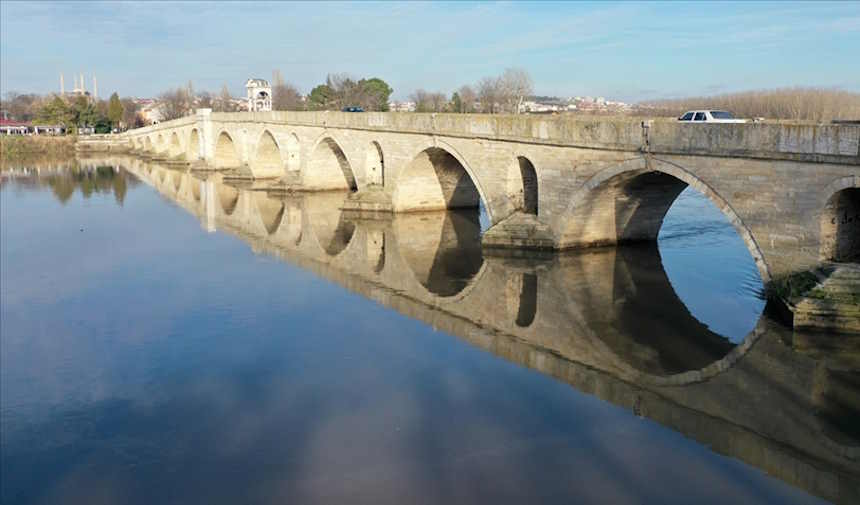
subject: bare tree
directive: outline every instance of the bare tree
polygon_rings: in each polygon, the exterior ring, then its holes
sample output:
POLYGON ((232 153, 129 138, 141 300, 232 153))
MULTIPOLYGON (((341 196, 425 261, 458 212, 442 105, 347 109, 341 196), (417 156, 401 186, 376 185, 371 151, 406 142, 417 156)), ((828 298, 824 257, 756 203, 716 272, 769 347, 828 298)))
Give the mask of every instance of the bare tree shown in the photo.
POLYGON ((164 121, 180 118, 188 114, 191 109, 190 99, 187 93, 187 89, 177 88, 160 94, 158 99, 161 119, 164 121))
POLYGON ((524 98, 533 94, 533 83, 531 77, 525 70, 517 68, 507 68, 499 80, 501 98, 508 112, 519 113, 524 98))
POLYGON ((457 112, 466 113, 473 112, 475 107, 475 103, 477 99, 477 95, 471 87, 465 84, 464 86, 460 87, 457 93, 460 99, 460 110, 457 112))
POLYGON ((214 102, 212 97, 209 92, 204 91, 200 93, 201 94, 197 97, 196 106, 198 108, 212 108, 214 102))
POLYGON ((233 99, 226 84, 224 84, 218 97, 213 104, 214 106, 214 110, 218 112, 232 112, 236 110, 233 103, 233 99))
POLYGON ((482 112, 492 114, 498 112, 499 102, 502 97, 500 86, 500 79, 493 77, 485 77, 479 81, 477 86, 478 90, 477 93, 482 112))
POLYGON ((410 95, 410 100, 416 103, 415 112, 440 112, 444 111, 449 102, 447 97, 444 93, 438 92, 428 92, 423 89, 419 89, 410 95))
POLYGON ((140 107, 132 98, 123 98, 121 101, 123 108, 122 123, 124 128, 132 128, 137 126, 137 120, 140 107))
POLYGON ((448 107, 449 101, 447 97, 444 93, 440 92, 429 93, 428 99, 433 112, 442 112, 448 107))
POLYGON ((301 95, 296 87, 291 84, 285 82, 279 70, 273 70, 272 100, 272 106, 273 110, 300 110, 304 108, 301 95))
POLYGON ((431 108, 429 97, 429 93, 423 89, 418 89, 410 95, 409 99, 415 103, 415 112, 429 112, 431 108))

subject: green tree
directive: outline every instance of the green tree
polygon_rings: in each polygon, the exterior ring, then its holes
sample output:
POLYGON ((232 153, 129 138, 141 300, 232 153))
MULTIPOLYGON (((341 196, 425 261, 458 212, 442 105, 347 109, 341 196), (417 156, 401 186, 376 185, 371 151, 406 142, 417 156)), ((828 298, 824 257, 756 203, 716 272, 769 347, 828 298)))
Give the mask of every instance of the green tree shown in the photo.
POLYGON ((321 84, 312 89, 308 97, 308 101, 312 110, 325 110, 333 105, 335 101, 335 94, 330 86, 326 84, 321 84))
POLYGON ((94 104, 85 96, 77 96, 71 103, 71 108, 73 120, 73 124, 79 127, 95 127, 99 118, 99 114, 94 104))
POLYGON ((455 91, 452 95, 450 103, 452 108, 453 112, 461 113, 465 111, 463 111, 463 104, 461 99, 459 93, 455 91))
POLYGON ((393 93, 393 89, 382 79, 374 77, 369 79, 361 79, 358 83, 362 97, 362 105, 366 110, 379 111, 389 111, 388 103, 390 95, 393 93))
POLYGON ((44 124, 54 125, 71 126, 76 125, 74 112, 66 101, 59 96, 55 95, 53 99, 44 103, 42 107, 37 111, 36 118, 37 122, 44 124))
POLYGON ((123 118, 124 112, 124 108, 117 93, 115 92, 110 96, 107 115, 110 122, 113 127, 118 127, 123 118))

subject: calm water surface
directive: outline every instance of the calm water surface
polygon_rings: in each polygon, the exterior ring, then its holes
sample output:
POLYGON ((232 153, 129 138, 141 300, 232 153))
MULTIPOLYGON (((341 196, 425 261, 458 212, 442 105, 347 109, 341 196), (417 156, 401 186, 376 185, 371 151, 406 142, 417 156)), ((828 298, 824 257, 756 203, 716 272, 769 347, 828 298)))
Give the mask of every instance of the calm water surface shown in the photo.
POLYGON ((808 405, 809 380, 791 377, 812 377, 817 361, 792 349, 781 326, 764 315, 759 273, 739 236, 712 205, 690 189, 683 193, 665 220, 658 246, 598 250, 549 257, 509 258, 480 251, 480 215, 466 212, 403 216, 387 220, 355 220, 337 210, 343 195, 269 197, 131 159, 4 177, 0 197, 0 258, 2 262, 0 368, 3 503, 784 503, 849 502, 857 481, 857 442, 814 415, 808 405))

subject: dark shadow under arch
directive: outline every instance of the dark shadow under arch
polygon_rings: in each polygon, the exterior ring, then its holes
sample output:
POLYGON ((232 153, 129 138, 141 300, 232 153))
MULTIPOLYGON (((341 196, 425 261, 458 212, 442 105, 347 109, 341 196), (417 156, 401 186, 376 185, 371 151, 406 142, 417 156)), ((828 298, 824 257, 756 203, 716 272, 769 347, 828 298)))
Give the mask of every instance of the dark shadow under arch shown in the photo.
POLYGON ((538 214, 538 180, 535 168, 531 161, 521 155, 517 158, 523 187, 523 195, 522 210, 526 213, 536 215, 538 214))
POLYGON ((525 328, 530 326, 534 320, 536 314, 537 304, 537 275, 534 273, 523 273, 521 279, 520 301, 516 321, 517 326, 525 328))
POLYGON ((600 172, 584 183, 574 195, 566 212, 554 219, 562 231, 559 243, 563 249, 642 242, 655 242, 666 214, 681 192, 689 186, 704 196, 719 209, 741 238, 755 263, 762 281, 767 282, 771 279, 770 272, 760 248, 750 232, 731 206, 711 188, 682 168, 671 163, 654 159, 655 169, 644 169, 644 160, 630 160, 615 167, 600 172))
POLYGON ((326 137, 318 143, 309 160, 307 169, 302 176, 307 186, 313 189, 346 189, 353 192, 358 190, 357 182, 346 155, 337 142, 330 137, 326 137))
POLYGON ((821 246, 820 255, 823 260, 841 262, 860 262, 860 188, 853 187, 840 190, 835 193, 828 199, 820 219, 820 242, 821 246))
POLYGON ((476 185, 466 169, 454 155, 442 148, 430 147, 420 152, 399 175, 393 197, 393 204, 396 211, 418 211, 456 209, 478 209, 481 203, 481 197, 476 185))
POLYGON ((399 254, 407 264, 415 277, 429 292, 441 297, 451 297, 460 293, 470 284, 484 263, 480 240, 480 227, 478 209, 460 209, 446 212, 406 214, 398 217, 395 222, 395 231, 399 254))
POLYGON ((372 141, 365 151, 365 177, 368 184, 384 186, 385 182, 385 171, 384 158, 381 146, 378 142, 372 141))

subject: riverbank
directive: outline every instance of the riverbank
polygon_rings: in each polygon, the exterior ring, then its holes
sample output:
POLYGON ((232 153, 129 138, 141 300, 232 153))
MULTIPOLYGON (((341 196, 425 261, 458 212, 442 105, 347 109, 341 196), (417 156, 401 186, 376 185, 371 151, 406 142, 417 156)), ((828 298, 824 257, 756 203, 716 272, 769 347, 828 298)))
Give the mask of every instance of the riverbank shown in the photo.
POLYGON ((769 287, 770 295, 782 301, 791 313, 794 328, 820 330, 830 332, 860 334, 860 265, 849 263, 827 263, 812 271, 798 272, 780 282, 772 283, 769 287))
POLYGON ((9 136, 1 135, 0 140, 0 158, 4 163, 39 157, 53 157, 74 156, 77 137, 72 135, 64 136, 9 136))

